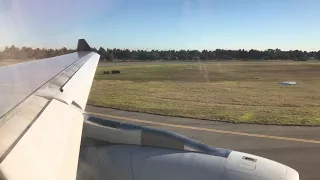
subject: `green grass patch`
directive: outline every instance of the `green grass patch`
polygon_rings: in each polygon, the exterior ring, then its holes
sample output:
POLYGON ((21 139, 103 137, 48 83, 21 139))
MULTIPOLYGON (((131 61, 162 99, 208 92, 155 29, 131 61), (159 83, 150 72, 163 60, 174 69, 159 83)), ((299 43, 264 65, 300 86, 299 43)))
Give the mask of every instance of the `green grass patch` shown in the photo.
POLYGON ((127 110, 177 116, 242 123, 272 124, 301 125, 320 125, 320 65, 315 63, 287 62, 281 63, 277 62, 253 63, 238 62, 222 63, 217 62, 204 64, 198 63, 190 64, 177 64, 171 63, 152 65, 117 66, 110 67, 106 66, 98 67, 89 98, 88 104, 127 110), (292 86, 280 86, 280 81, 287 81, 292 79, 299 84, 292 86), (110 75, 106 75, 102 72, 110 69, 120 70, 122 74, 110 75))

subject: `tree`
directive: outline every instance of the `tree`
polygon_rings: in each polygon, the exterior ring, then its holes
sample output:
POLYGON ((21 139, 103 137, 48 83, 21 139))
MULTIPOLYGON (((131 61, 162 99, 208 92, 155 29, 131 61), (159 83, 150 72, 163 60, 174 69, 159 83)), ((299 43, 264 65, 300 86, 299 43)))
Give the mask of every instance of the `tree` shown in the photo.
POLYGON ((4 52, 0 52, 0 60, 4 60, 5 58, 5 53, 4 52))
POLYGON ((121 59, 132 59, 132 54, 130 50, 129 49, 125 49, 127 50, 122 51, 121 55, 121 59))
POLYGON ((56 54, 55 50, 51 49, 48 49, 46 52, 46 57, 48 57, 48 58, 56 56, 56 54))
POLYGON ((261 55, 260 51, 259 51, 252 49, 247 53, 249 54, 249 58, 252 59, 261 59, 261 55))
POLYGON ((107 59, 108 55, 107 51, 102 47, 100 47, 98 51, 98 54, 100 54, 100 60, 104 60, 103 61, 107 59))
POLYGON ((149 58, 149 53, 147 51, 143 50, 139 50, 138 53, 138 59, 141 60, 148 60, 149 58))
POLYGON ((320 59, 320 50, 316 53, 316 57, 314 58, 320 59))
POLYGON ((208 51, 207 50, 203 50, 201 53, 201 55, 200 59, 203 60, 208 60, 209 55, 208 57, 208 51))
POLYGON ((107 53, 106 60, 109 61, 113 61, 114 59, 113 55, 113 51, 111 49, 107 49, 107 53))
POLYGON ((188 60, 189 59, 189 55, 187 51, 185 50, 181 50, 177 53, 177 57, 181 60, 188 60))
POLYGON ((191 60, 199 60, 201 56, 201 53, 197 50, 191 50, 193 51, 189 51, 189 56, 191 60))
POLYGON ((152 50, 149 54, 149 59, 152 60, 157 60, 159 57, 159 55, 157 51, 152 50))
POLYGON ((209 51, 208 54, 208 58, 209 60, 213 60, 216 59, 216 53, 213 51, 209 51))

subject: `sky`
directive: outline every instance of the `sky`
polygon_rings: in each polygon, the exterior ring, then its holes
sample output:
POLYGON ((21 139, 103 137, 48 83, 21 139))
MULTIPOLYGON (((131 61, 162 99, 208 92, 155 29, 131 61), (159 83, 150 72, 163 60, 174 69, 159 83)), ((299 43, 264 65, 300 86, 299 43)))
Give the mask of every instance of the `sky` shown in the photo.
POLYGON ((310 51, 320 50, 320 0, 314 0, 89 0, 0 0, 0 49, 10 45, 52 48, 58 48, 62 47, 75 48, 77 39, 84 37, 91 46, 108 48, 151 49, 167 50, 172 49, 204 49, 213 50, 218 48, 223 49, 257 49, 261 50, 278 48, 284 50, 298 49, 310 51))

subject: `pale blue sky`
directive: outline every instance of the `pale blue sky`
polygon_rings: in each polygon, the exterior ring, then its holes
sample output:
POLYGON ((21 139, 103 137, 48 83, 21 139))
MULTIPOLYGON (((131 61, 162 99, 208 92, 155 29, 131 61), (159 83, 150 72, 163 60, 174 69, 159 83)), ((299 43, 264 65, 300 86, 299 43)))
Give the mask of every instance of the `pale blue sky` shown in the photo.
POLYGON ((218 48, 231 49, 258 49, 279 48, 285 50, 289 49, 320 50, 320 0, 314 0, 89 0, 82 1, 78 0, 0 0, 0 48, 9 45, 41 47, 74 47, 78 38, 86 38, 91 46, 110 48, 117 48, 144 49, 148 48, 163 49, 214 49, 218 48))

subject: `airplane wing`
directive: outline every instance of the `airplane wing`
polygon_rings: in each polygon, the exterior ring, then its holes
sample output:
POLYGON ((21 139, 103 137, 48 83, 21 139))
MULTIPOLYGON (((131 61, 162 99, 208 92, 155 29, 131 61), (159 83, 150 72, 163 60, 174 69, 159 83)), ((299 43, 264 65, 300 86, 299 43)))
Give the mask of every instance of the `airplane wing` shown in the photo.
POLYGON ((63 179, 76 179, 77 168, 83 124, 84 119, 83 114, 95 72, 99 59, 99 55, 91 50, 90 46, 82 38, 78 43, 77 52, 65 55, 8 66, 0 67, 0 179, 63 179))

